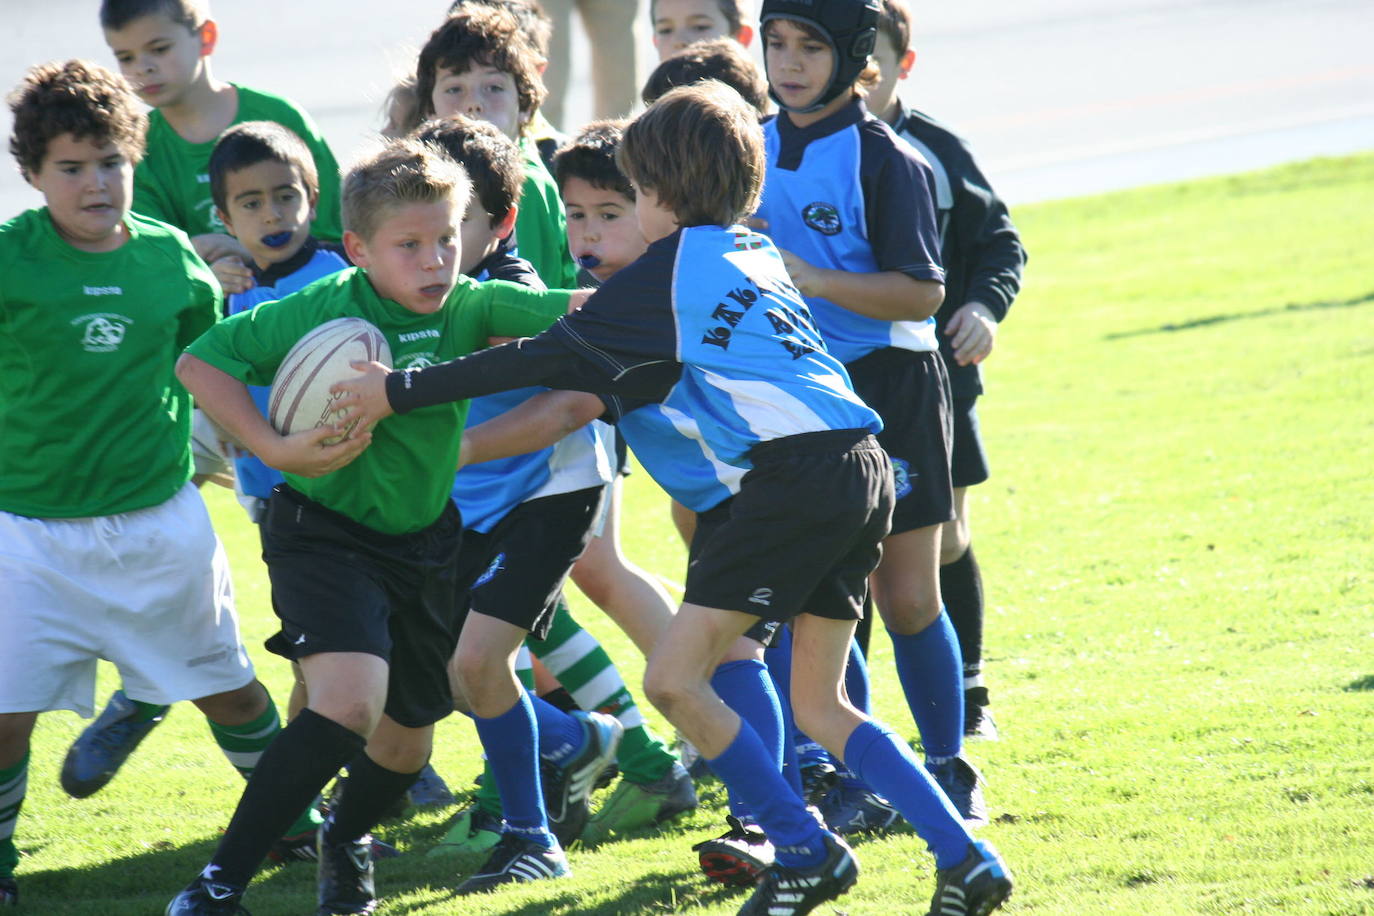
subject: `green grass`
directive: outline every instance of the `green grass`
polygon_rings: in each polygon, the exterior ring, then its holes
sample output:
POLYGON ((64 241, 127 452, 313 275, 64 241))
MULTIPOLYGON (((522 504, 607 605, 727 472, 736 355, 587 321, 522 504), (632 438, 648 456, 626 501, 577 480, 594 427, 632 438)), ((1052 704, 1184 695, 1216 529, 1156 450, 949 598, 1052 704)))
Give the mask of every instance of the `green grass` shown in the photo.
MULTIPOLYGON (((995 477, 971 494, 973 525, 989 592, 987 668, 1004 741, 971 748, 989 778, 994 824, 982 832, 1001 848, 1019 878, 1010 914, 1374 914, 1374 501, 1368 444, 1374 440, 1374 155, 1316 161, 1248 175, 1022 208, 1016 215, 1032 255, 1025 288, 987 368, 988 395, 980 404, 995 477)), ((185 704, 154 734, 108 789, 86 802, 65 799, 55 781, 62 754, 82 722, 64 713, 39 720, 26 811, 18 825, 25 913, 151 914, 204 863, 240 789, 194 709, 185 704)), ((700 879, 687 845, 719 829, 719 796, 695 816, 654 835, 571 855, 575 877, 461 903, 449 895, 465 864, 422 857, 441 831, 443 815, 423 813, 378 831, 413 854, 380 866, 385 914, 733 914, 743 897, 700 879)), ((861 843, 862 882, 825 914, 923 913, 931 888, 932 862, 909 834, 861 843)), ((682 560, 661 496, 640 473, 630 479, 624 525, 626 550, 645 567, 680 581, 682 560)), ((269 634, 271 616, 253 531, 223 491, 207 494, 232 558, 250 647, 269 634)), ((247 901, 257 916, 313 911, 313 868, 298 866, 263 873, 247 901)), ((477 771, 476 739, 462 720, 441 725, 435 763, 457 788, 477 771)), ((880 715, 913 736, 882 638, 875 638, 875 698, 880 715)), ((633 683, 643 667, 637 653, 596 611, 579 602, 577 615, 604 639, 633 683)), ((260 673, 282 703, 289 687, 285 668, 259 650, 260 673)))

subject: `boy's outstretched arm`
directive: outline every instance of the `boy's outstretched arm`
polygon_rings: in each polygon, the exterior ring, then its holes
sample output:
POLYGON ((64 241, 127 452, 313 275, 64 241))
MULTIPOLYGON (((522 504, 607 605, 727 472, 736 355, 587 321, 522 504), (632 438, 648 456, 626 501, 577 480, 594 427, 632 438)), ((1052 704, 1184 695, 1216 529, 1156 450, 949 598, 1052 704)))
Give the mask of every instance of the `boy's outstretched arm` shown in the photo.
POLYGON ((533 385, 589 391, 607 390, 609 382, 570 349, 553 339, 550 331, 533 338, 524 338, 421 369, 392 371, 378 363, 353 363, 364 374, 332 385, 331 392, 341 396, 336 404, 358 414, 362 425, 368 426, 392 414, 533 385))
POLYGON ((547 391, 530 398, 515 408, 465 430, 459 458, 459 467, 536 451, 549 447, 603 414, 606 407, 596 395, 571 391, 547 391))
POLYGON ((242 381, 191 354, 183 354, 176 364, 176 375, 192 395, 197 405, 228 433, 271 467, 302 477, 318 477, 343 467, 356 458, 371 443, 371 432, 355 432, 353 437, 332 445, 322 445, 323 439, 342 434, 345 429, 334 426, 323 426, 282 437, 263 417, 242 381))
POLYGON ((918 280, 896 270, 867 273, 817 267, 785 249, 779 249, 792 281, 805 296, 823 298, 866 317, 889 321, 908 320, 923 320, 935 314, 944 299, 944 284, 935 280, 918 280))

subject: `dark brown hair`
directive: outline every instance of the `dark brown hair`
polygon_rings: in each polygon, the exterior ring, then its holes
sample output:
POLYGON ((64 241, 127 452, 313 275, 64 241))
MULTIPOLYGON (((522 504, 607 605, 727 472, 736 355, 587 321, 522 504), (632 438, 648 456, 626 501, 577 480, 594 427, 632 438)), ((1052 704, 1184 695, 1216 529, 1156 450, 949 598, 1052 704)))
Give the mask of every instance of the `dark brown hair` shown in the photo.
POLYGON ((620 167, 636 186, 652 191, 660 203, 674 213, 680 226, 730 225, 756 209, 763 181, 765 163, 763 137, 756 113, 735 90, 716 80, 708 80, 668 91, 628 126, 616 157, 620 167))
POLYGON ((636 193, 617 163, 617 150, 622 141, 627 120, 598 120, 587 125, 565 145, 559 148, 553 159, 553 175, 561 191, 565 183, 572 178, 579 178, 600 189, 615 191, 633 200, 636 193))
POLYGON ((315 197, 319 189, 318 173, 312 154, 298 135, 284 125, 268 121, 247 121, 232 126, 219 137, 209 159, 208 168, 212 198, 220 211, 227 211, 227 186, 229 174, 262 162, 275 162, 297 168, 310 198, 315 197))
POLYGON ((516 84, 519 110, 532 115, 547 94, 538 71, 543 59, 525 36, 514 16, 503 8, 465 7, 433 32, 420 54, 417 65, 415 90, 421 118, 434 114, 432 95, 441 69, 463 73, 478 63, 510 74, 516 84))
POLYGON ((473 191, 494 228, 519 200, 525 178, 523 157, 517 145, 489 122, 460 115, 427 122, 416 131, 416 139, 442 149, 466 171, 472 183, 473 191))
POLYGON ((7 100, 14 119, 9 148, 25 178, 29 179, 40 171, 51 140, 68 133, 78 140, 87 139, 98 145, 112 143, 133 163, 137 163, 144 153, 147 119, 131 89, 122 77, 94 63, 78 60, 48 64, 32 67, 7 100))
POLYGON ((695 42, 664 60, 657 66, 646 82, 641 95, 648 106, 672 88, 691 84, 707 79, 716 79, 736 90, 762 117, 768 110, 768 87, 766 79, 753 59, 739 43, 731 39, 718 38, 695 42))
POLYGON ((202 5, 191 0, 102 0, 99 16, 102 28, 109 30, 120 30, 134 20, 151 15, 164 15, 172 21, 192 31, 198 29, 208 17, 202 5))
POLYGON ((881 4, 877 27, 879 34, 887 36, 900 57, 910 47, 912 28, 912 17, 910 9, 905 0, 881 0, 881 4))
POLYGON ((464 6, 474 5, 498 8, 507 10, 513 14, 533 47, 538 51, 543 58, 547 59, 553 31, 553 22, 539 4, 533 0, 456 0, 451 5, 449 11, 450 16, 460 12, 464 6))

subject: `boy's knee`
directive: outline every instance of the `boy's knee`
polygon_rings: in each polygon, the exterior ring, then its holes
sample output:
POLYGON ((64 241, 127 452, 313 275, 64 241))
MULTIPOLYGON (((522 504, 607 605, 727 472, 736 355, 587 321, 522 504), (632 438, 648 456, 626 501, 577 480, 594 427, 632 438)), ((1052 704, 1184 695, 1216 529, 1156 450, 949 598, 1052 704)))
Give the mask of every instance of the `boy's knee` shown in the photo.
POLYGON ((338 700, 331 702, 323 702, 318 705, 312 702, 309 707, 316 713, 355 733, 365 737, 370 736, 380 720, 383 710, 383 703, 372 698, 353 698, 346 700, 338 700))
POLYGON ((266 710, 271 701, 266 689, 258 680, 254 679, 242 687, 196 700, 195 704, 206 717, 219 724, 228 726, 241 725, 259 718, 266 710))
POLYGON ((666 665, 657 665, 651 662, 644 672, 643 685, 644 694, 655 707, 668 716, 673 708, 679 704, 688 691, 683 681, 668 670, 666 665))

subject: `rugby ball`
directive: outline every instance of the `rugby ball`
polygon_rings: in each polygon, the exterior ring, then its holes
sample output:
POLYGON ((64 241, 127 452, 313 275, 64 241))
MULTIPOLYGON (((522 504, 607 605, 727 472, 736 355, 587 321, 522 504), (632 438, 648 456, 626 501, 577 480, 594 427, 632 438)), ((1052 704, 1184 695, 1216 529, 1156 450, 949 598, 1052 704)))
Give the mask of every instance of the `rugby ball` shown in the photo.
MULTIPOLYGON (((328 390, 333 383, 359 375, 351 365, 351 361, 377 361, 389 366, 393 358, 384 335, 374 325, 358 317, 342 317, 322 324, 303 336, 286 355, 279 366, 270 389, 268 412, 268 420, 277 431, 284 435, 335 423, 337 410, 332 405, 339 398, 328 390)), ((356 419, 349 423, 345 434, 323 440, 324 444, 334 444, 344 439, 357 423, 356 419)))

